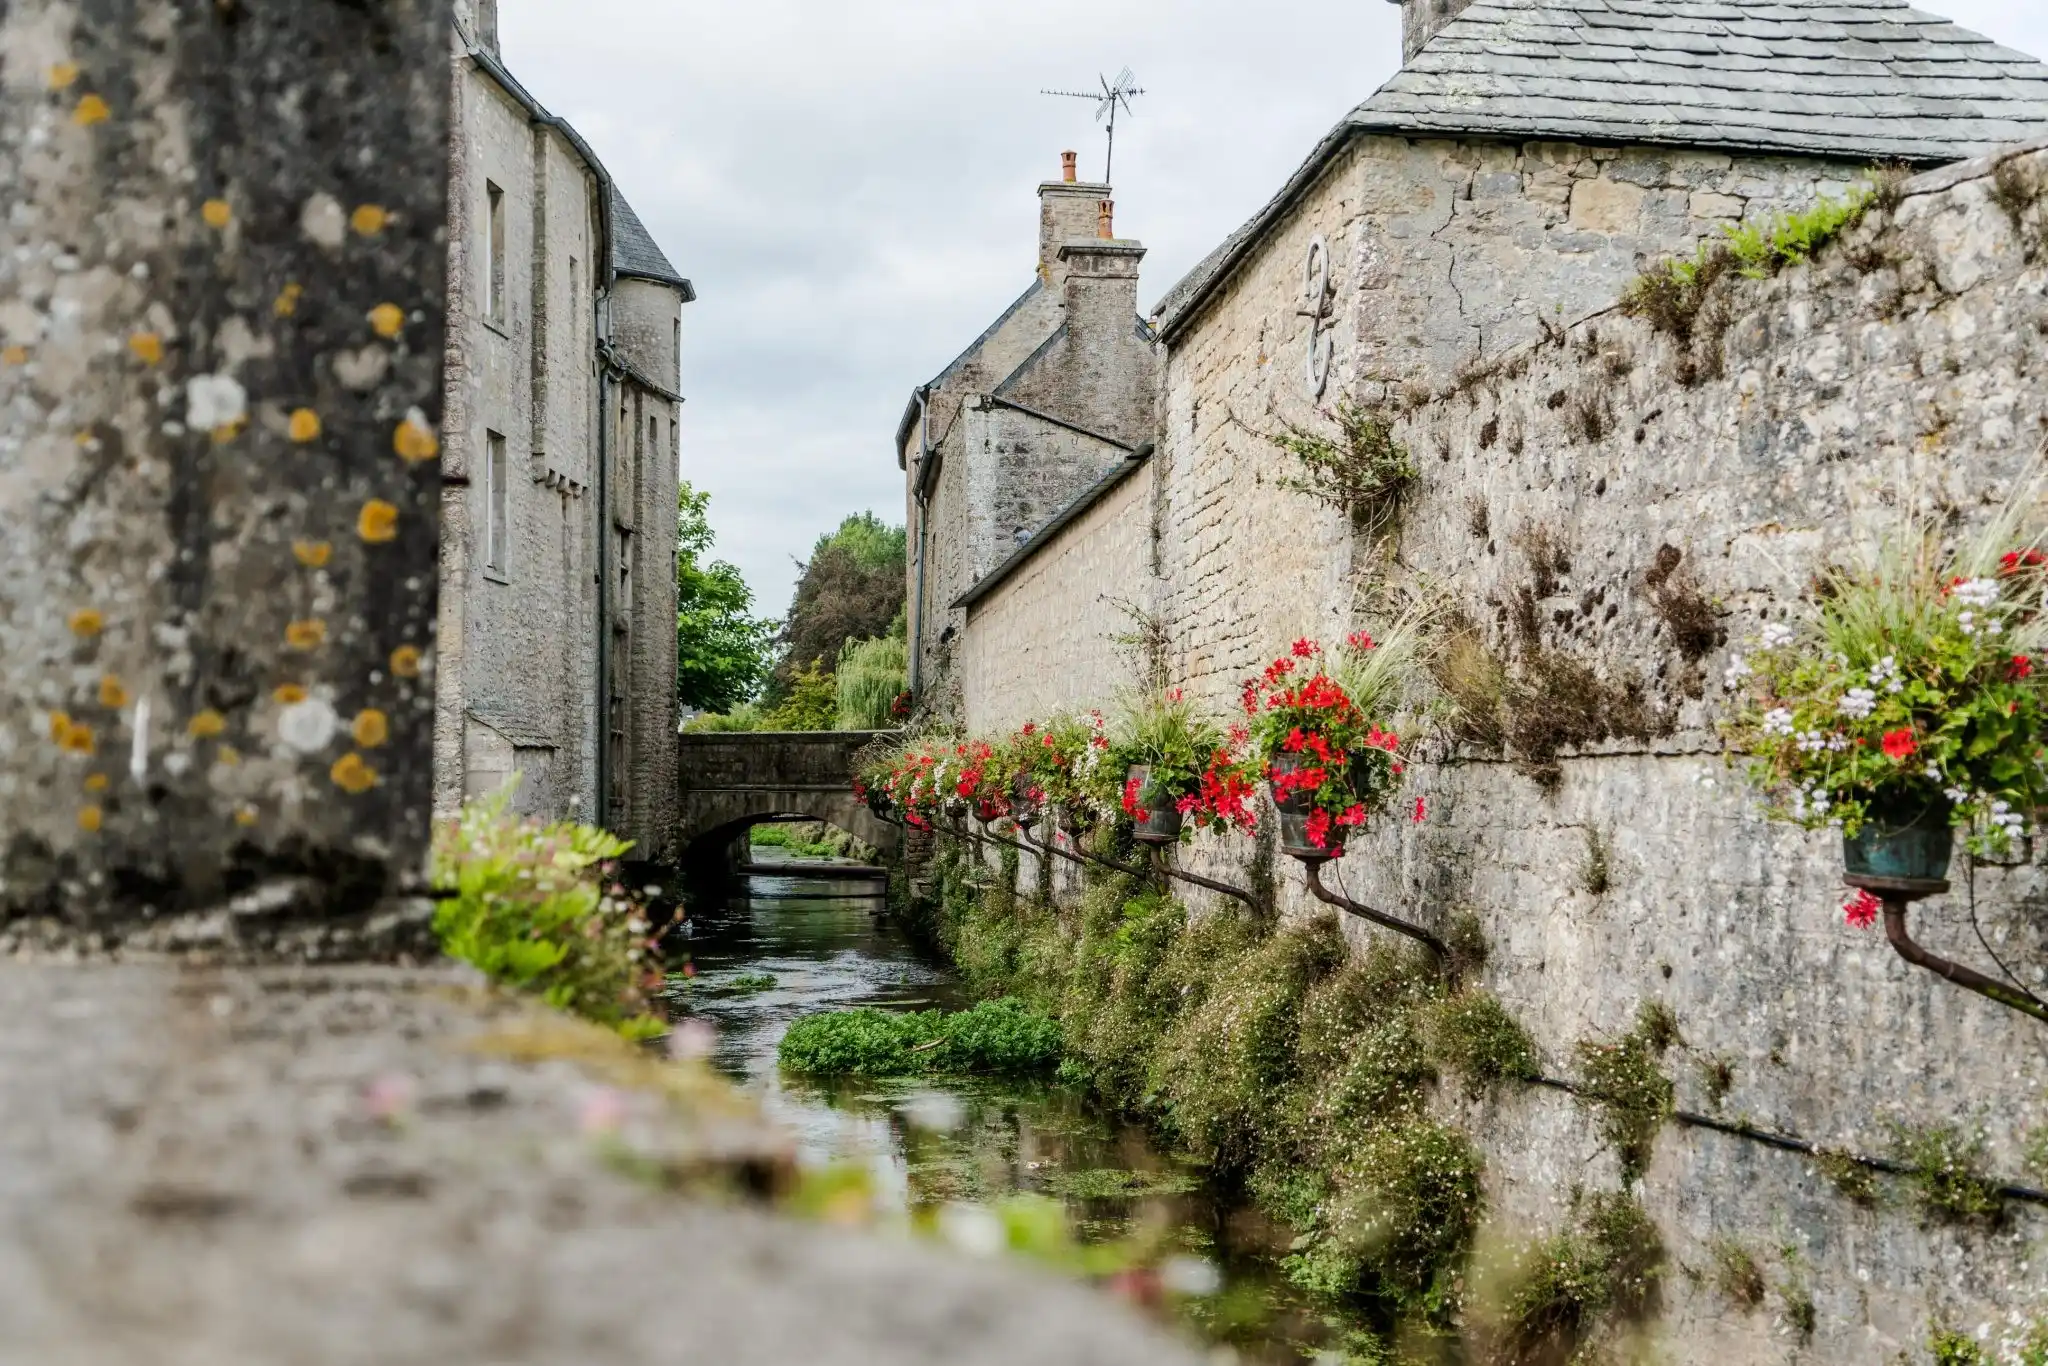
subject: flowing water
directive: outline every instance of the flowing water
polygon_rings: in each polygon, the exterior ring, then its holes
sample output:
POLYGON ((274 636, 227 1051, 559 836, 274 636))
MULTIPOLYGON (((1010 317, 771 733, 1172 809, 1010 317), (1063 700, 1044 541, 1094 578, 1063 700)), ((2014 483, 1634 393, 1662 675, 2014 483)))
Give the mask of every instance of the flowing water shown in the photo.
MULTIPOLYGON (((706 1021, 718 1031, 714 1063, 758 1096, 770 1116, 796 1136, 805 1165, 862 1168, 886 1219, 925 1217, 969 1246, 977 1228, 1000 1227, 984 1212, 1020 1195, 1059 1201, 1079 1241, 1128 1254, 1132 1267, 1104 1278, 1110 1289, 1171 1316, 1242 1363, 1340 1361, 1359 1328, 1295 1290, 1279 1272, 1292 1235, 1160 1147, 1145 1129, 1104 1113, 1079 1091, 1050 1081, 914 1078, 822 1084, 779 1071, 776 1047, 792 1021, 813 1012, 862 1006, 896 1009, 959 1008, 973 1003, 946 965, 918 948, 885 916, 880 882, 759 875, 737 881, 723 901, 698 903, 682 953, 692 975, 673 977, 676 1013, 706 1021)), ((756 848, 756 866, 767 866, 780 850, 756 848)))

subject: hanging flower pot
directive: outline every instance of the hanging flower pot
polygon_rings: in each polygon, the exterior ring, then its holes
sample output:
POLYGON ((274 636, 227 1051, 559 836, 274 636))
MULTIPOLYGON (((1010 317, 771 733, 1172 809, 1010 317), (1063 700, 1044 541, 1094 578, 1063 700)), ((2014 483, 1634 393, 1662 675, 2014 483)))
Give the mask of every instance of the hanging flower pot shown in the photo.
POLYGON ((1081 802, 1075 801, 1062 804, 1057 809, 1057 823, 1060 830, 1077 839, 1086 834, 1095 826, 1094 812, 1081 802))
POLYGON ((895 804, 891 796, 885 789, 871 789, 866 793, 865 800, 871 813, 878 818, 886 820, 891 817, 895 809, 895 804))
POLYGON ((1127 769, 1124 805, 1134 820, 1133 837, 1141 843, 1158 846, 1178 843, 1182 831, 1183 818, 1173 795, 1162 790, 1152 782, 1150 765, 1132 765, 1127 769))
POLYGON ((952 796, 945 799, 941 807, 942 813, 948 821, 956 826, 969 815, 970 807, 966 799, 956 796, 952 796))
POLYGON ((1845 873, 1853 880, 1863 878, 1914 883, 1945 882, 1953 848, 1952 804, 1943 798, 1892 798, 1872 801, 1860 830, 1855 836, 1843 835, 1845 873))
POLYGON ((1027 829, 1039 820, 1044 795, 1027 774, 1018 774, 1012 781, 1009 802, 1009 814, 1019 827, 1027 829))

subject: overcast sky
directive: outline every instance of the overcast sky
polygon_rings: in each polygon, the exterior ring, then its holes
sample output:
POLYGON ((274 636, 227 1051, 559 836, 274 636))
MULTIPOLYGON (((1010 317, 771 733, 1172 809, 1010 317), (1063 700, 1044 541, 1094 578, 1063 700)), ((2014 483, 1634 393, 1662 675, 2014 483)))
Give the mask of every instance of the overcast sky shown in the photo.
MULTIPOLYGON (((1146 91, 1117 140, 1118 232, 1148 245, 1140 306, 1150 303, 1273 193, 1328 129, 1395 71, 1399 61, 1399 8, 1386 0, 1039 0, 1027 5, 970 0, 751 0, 744 4, 658 0, 501 0, 501 42, 508 66, 544 103, 579 126, 700 300, 684 312, 682 475, 710 492, 720 554, 741 565, 766 615, 785 611, 799 558, 846 514, 868 508, 900 523, 903 491, 890 443, 909 390, 932 377, 1030 283, 1036 256, 1036 184, 1057 177, 1060 150, 1080 150, 1083 177, 1100 177, 1104 144, 1089 104, 1039 95, 1041 87, 1082 88, 1128 64, 1146 91)), ((2025 52, 2048 55, 2048 9, 2037 0, 1922 0, 1925 7, 2025 52)))

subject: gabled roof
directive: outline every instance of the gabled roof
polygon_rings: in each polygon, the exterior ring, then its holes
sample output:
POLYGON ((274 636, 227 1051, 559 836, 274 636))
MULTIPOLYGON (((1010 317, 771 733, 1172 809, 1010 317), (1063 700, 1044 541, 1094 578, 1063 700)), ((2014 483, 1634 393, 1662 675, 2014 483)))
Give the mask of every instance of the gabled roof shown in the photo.
MULTIPOLYGON (((1030 560, 1063 529, 1095 506, 1127 478, 1148 462, 1154 453, 1153 443, 1146 442, 1130 452, 1040 528, 994 568, 971 586, 950 605, 953 609, 970 608, 985 598, 1030 560)), ((1018 409, 1042 419, 1046 416, 1022 408, 1018 409)), ((1097 437, 1111 445, 1121 445, 1104 437, 1097 437)))
POLYGON ((614 184, 610 190, 613 227, 612 267, 616 276, 649 280, 673 286, 680 290, 686 303, 697 298, 691 282, 676 271, 633 209, 614 184))
POLYGON ((1411 62, 1332 130, 1272 201, 1175 286, 1153 311, 1162 336, 1170 338, 1269 227, 1309 188, 1354 135, 1372 133, 1599 142, 1802 155, 1868 164, 1892 159, 1926 166, 1976 156, 2048 133, 2048 66, 1899 0, 1477 0, 1429 41, 1411 62))

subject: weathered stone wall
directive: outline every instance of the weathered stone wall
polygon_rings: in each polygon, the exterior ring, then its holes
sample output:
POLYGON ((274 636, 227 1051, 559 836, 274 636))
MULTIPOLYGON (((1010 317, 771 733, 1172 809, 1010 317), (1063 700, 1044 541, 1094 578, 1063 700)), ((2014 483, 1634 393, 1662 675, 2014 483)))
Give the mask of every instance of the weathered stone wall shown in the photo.
POLYGON ((0 10, 0 350, 0 817, 0 923, 35 914, 121 935, 250 893, 244 923, 295 918, 330 925, 420 881, 429 826, 443 279, 446 4, 249 7, 20 0, 0 10))
POLYGON ((957 565, 965 579, 954 587, 949 603, 992 571, 1106 473, 1128 457, 1128 448, 983 397, 970 403, 964 413, 959 447, 965 463, 965 552, 957 565))
MULTIPOLYGON (((1560 337, 1493 356, 1506 365, 1452 386, 1476 341, 1538 331, 1534 316, 1505 306, 1437 331, 1399 300, 1482 277, 1448 256, 1429 287, 1423 239, 1383 220, 1353 262, 1409 251, 1406 276, 1346 287, 1376 345, 1416 352, 1396 377, 1452 390, 1411 410, 1395 429, 1421 465, 1421 485, 1382 547, 1358 541, 1341 515, 1274 486, 1291 462, 1248 428, 1265 412, 1301 414, 1302 331, 1288 332, 1307 238, 1362 223, 1347 194, 1423 194, 1366 176, 1363 150, 1331 177, 1174 350, 1155 513, 1174 678, 1219 716, 1230 713, 1239 683, 1298 636, 1385 624, 1362 587, 1444 591, 1512 662, 1523 589, 1545 646, 1590 665, 1607 684, 1642 683, 1652 734, 1565 752, 1555 786, 1536 782, 1505 756, 1427 741, 1409 778, 1427 819, 1391 821, 1355 844, 1342 875, 1358 898, 1440 925, 1456 909, 1477 913, 1493 948, 1483 979, 1533 1032, 1551 1075, 1570 1077, 1577 1041, 1618 1036, 1647 999, 1670 1005, 1686 1042, 1667 1059, 1681 1108, 1864 1153, 1886 1151, 1890 1125, 1984 1124, 1992 1173, 2023 1182, 2022 1138, 2047 1121, 2048 1063, 2037 1024, 1902 963, 1876 935, 1842 925, 1838 840, 1765 823, 1713 731, 1727 650, 1795 605, 1821 555, 1873 530, 1900 489, 1969 523, 2040 465, 2048 416, 2048 283, 2040 207, 2029 211, 2030 245, 1994 200, 1988 164, 1928 176, 1814 265, 1727 286, 1731 320, 1690 361, 1706 378, 1686 388, 1672 342, 1596 303, 1620 295, 1627 253, 1554 263, 1484 254, 1485 278, 1506 297, 1517 275, 1567 301, 1560 337), (1723 641, 1695 661, 1680 654, 1644 576, 1678 551, 1674 579, 1712 602, 1723 641), (1605 879, 1586 872, 1592 839, 1608 847, 1605 879), (1726 1063, 1733 1086, 1717 1099, 1705 1078, 1726 1063)), ((1715 1240, 1734 1239, 1758 1257, 1771 1283, 1805 1283, 1818 1323, 1799 1360, 1857 1364, 1919 1349, 1934 1318, 1969 1329, 2042 1300, 2037 1246, 2048 1225, 2039 1206, 2013 1203, 2000 1229, 1923 1222, 1905 1194, 1867 1209, 1838 1194, 1807 1157, 1695 1127, 1666 1126, 1641 1193, 1671 1252, 1656 1347, 1672 1363, 1783 1361, 1791 1342, 1777 1290, 1752 1314, 1728 1302, 1709 1276, 1715 1240)), ((1557 1228, 1575 1189, 1615 1189, 1621 1176, 1587 1106, 1535 1088, 1477 1104, 1446 1098, 1486 1151, 1492 1211, 1526 1230, 1557 1228)), ((2037 984, 2048 979, 2048 876, 2034 865, 1975 870, 1975 913, 1986 940, 2037 984)), ((1963 886, 1915 912, 1922 938, 1937 950, 1989 967, 1963 886)), ((975 613, 1019 640, 1049 636, 1070 604, 1046 594, 1033 620, 1020 620, 1033 581, 1024 574, 975 613)), ((1125 578, 1143 576, 1144 556, 1075 529, 1051 549, 1125 578)), ((1025 668, 994 669, 978 714, 1007 719, 1027 709, 1025 668)), ((1563 184, 1562 231, 1584 185, 1616 197, 1628 157, 1586 158, 1602 172, 1563 184)), ((1242 877, 1250 843, 1204 840, 1189 861, 1242 877)), ((1349 367, 1358 393, 1381 396, 1362 346, 1349 367)), ((1289 914, 1312 906, 1284 874, 1289 914)))
POLYGON ((1139 468, 1048 542, 989 597, 970 611, 957 665, 962 681, 965 725, 973 733, 999 733, 1059 711, 1104 706, 1112 689, 1139 682, 1132 649, 1117 642, 1139 633, 1134 618, 1150 609, 1148 560, 1152 496, 1148 466, 1139 468))

